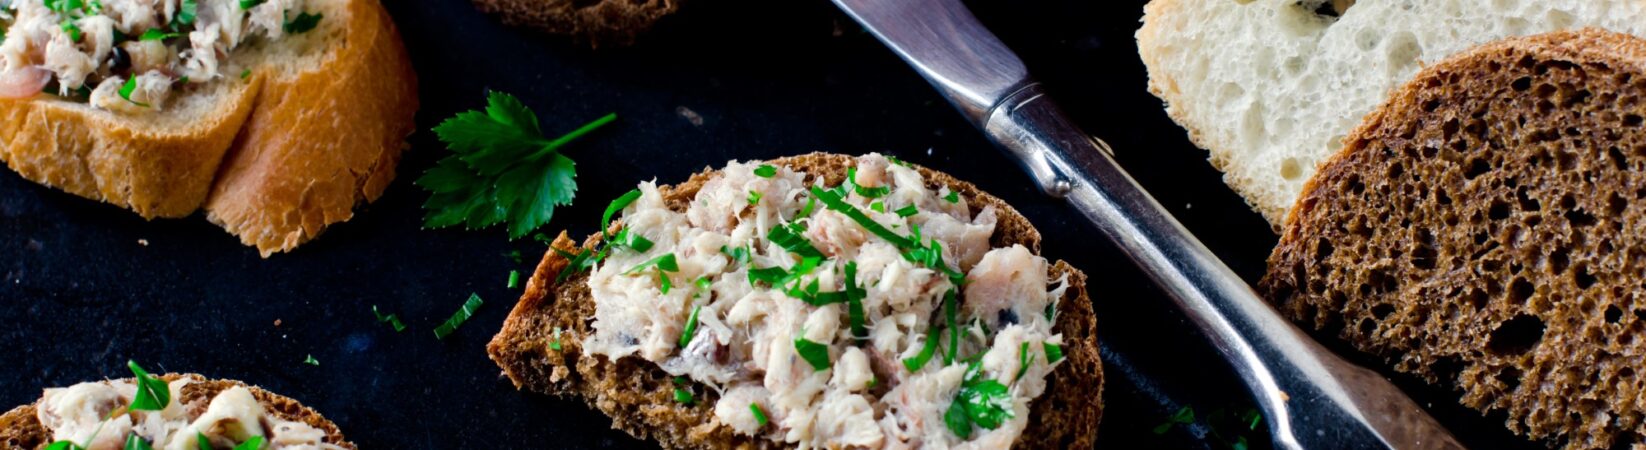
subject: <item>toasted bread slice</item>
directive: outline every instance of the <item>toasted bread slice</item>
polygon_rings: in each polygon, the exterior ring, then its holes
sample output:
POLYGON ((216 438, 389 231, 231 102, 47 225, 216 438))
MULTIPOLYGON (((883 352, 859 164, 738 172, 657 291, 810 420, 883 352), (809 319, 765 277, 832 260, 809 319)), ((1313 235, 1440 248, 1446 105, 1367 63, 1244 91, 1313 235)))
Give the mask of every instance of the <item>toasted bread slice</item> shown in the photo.
POLYGON ((204 206, 212 220, 267 256, 310 240, 328 225, 350 219, 355 204, 376 199, 391 179, 417 106, 416 79, 396 29, 378 0, 314 0, 307 11, 323 15, 316 29, 271 41, 248 41, 230 55, 225 65, 249 68, 247 77, 223 77, 176 96, 159 111, 132 114, 96 109, 84 102, 46 95, 24 100, 0 100, 0 159, 26 178, 78 195, 128 208, 147 218, 186 216, 204 206))
MULTIPOLYGON (((639 357, 615 360, 583 354, 581 340, 592 333, 595 304, 587 286, 588 272, 577 274, 557 284, 554 278, 569 261, 552 251, 545 254, 501 330, 488 345, 488 353, 519 389, 577 399, 613 418, 613 426, 640 438, 655 439, 666 448, 780 448, 780 443, 738 434, 714 419, 713 406, 718 397, 709 389, 704 399, 689 406, 673 401, 673 386, 667 373, 639 357), (563 330, 557 339, 553 331, 557 327, 563 330), (550 348, 556 339, 561 349, 550 348)), ((1052 279, 1067 274, 1069 287, 1060 303, 1055 332, 1062 333, 1067 363, 1050 374, 1048 390, 1031 405, 1033 418, 1017 444, 1022 448, 1091 448, 1101 416, 1103 378, 1093 310, 1087 293, 1085 275, 1061 260, 1051 267, 1052 279)), ((990 243, 994 248, 1018 243, 1039 254, 1040 235, 1027 220, 1005 202, 946 174, 918 167, 929 186, 948 185, 977 210, 988 204, 996 208, 998 223, 990 243)), ((851 156, 815 153, 769 161, 823 180, 830 185, 841 183, 854 161, 851 156)), ((714 173, 705 170, 679 185, 658 188, 672 208, 684 208, 714 173)), ((551 245, 570 252, 578 247, 563 231, 551 245)), ((600 237, 594 234, 582 244, 591 247, 600 237)))
POLYGON ((1193 143, 1210 151, 1210 162, 1224 173, 1225 181, 1278 229, 1316 168, 1343 147, 1343 139, 1370 112, 1423 67, 1484 42, 1589 25, 1646 37, 1646 4, 1637 0, 1508 0, 1486 3, 1464 0, 1153 0, 1146 5, 1142 28, 1136 33, 1139 53, 1149 72, 1149 90, 1164 101, 1169 116, 1187 130, 1193 143))
MULTIPOLYGON (((304 423, 326 434, 325 442, 349 449, 358 448, 352 443, 347 441, 336 425, 314 410, 304 406, 295 400, 235 380, 211 380, 197 374, 167 374, 159 377, 168 382, 188 377, 194 381, 181 390, 181 397, 173 400, 185 406, 191 417, 197 416, 205 410, 210 400, 224 390, 237 386, 246 387, 271 416, 284 420, 304 423)), ((37 417, 37 404, 29 404, 14 408, 0 416, 0 450, 38 450, 52 442, 52 433, 41 424, 37 417)))
POLYGON ((481 11, 499 15, 504 23, 534 28, 547 33, 573 36, 595 46, 604 44, 625 45, 633 43, 639 34, 648 29, 660 19, 677 11, 684 0, 651 0, 645 1, 617 0, 472 0, 481 11))
POLYGON ((1511 431, 1571 449, 1639 447, 1646 432, 1646 404, 1641 403, 1646 365, 1646 287, 1641 281, 1646 269, 1646 132, 1640 127, 1646 108, 1646 39, 1589 29, 1499 41, 1461 54, 1424 70, 1373 113, 1308 185, 1272 255, 1260 289, 1288 315, 1393 363, 1396 369, 1463 392, 1462 403, 1485 412, 1505 412, 1511 431))

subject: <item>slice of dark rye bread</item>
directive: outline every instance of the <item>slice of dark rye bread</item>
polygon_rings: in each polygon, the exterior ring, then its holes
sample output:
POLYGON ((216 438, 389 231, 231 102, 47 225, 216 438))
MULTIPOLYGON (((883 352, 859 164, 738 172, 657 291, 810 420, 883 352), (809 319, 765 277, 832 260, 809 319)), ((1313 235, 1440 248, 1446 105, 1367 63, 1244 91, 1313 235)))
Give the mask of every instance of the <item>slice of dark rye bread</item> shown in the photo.
MULTIPOLYGON (((233 380, 211 380, 197 374, 168 374, 159 376, 169 383, 181 378, 189 378, 195 381, 181 388, 181 397, 173 400, 180 402, 186 407, 190 417, 195 417, 204 412, 211 399, 224 390, 237 386, 245 386, 269 414, 282 420, 304 423, 326 433, 325 441, 351 450, 357 448, 353 443, 346 441, 336 424, 328 420, 318 412, 302 405, 293 399, 233 380)), ((37 419, 36 404, 28 404, 13 409, 0 416, 0 450, 38 450, 52 442, 52 435, 37 419)))
MULTIPOLYGON (((696 389, 702 398, 691 406, 674 402, 670 375, 641 358, 610 359, 582 354, 581 338, 591 334, 595 305, 587 286, 587 271, 570 277, 557 286, 553 280, 568 261, 554 252, 546 253, 527 285, 526 291, 488 347, 491 357, 519 389, 577 399, 613 418, 613 426, 640 438, 654 438, 666 448, 780 448, 780 443, 737 434, 714 418, 713 406, 718 397, 711 389, 696 389), (559 351, 550 348, 556 326, 562 329, 559 351)), ((1020 438, 1018 448, 1092 448, 1102 411, 1102 373, 1093 312, 1087 292, 1085 275, 1061 260, 1050 267, 1052 280, 1067 274, 1070 286, 1061 302, 1054 332, 1063 334, 1066 362, 1049 376, 1049 387, 1032 405, 1029 427, 1020 438)), ((951 176, 922 167, 917 167, 930 187, 947 186, 966 198, 974 213, 986 205, 995 206, 999 223, 990 241, 993 248, 1019 243, 1038 255, 1040 235, 1027 220, 1005 202, 951 176)), ((820 177, 829 185, 839 185, 856 158, 836 154, 815 153, 768 161, 809 175, 808 183, 820 177)), ((670 207, 682 211, 714 172, 707 169, 679 185, 658 187, 670 207)), ((552 245, 563 250, 574 250, 576 244, 563 231, 552 245)), ((584 246, 592 246, 599 234, 584 240, 584 246)))
POLYGON ((1640 447, 1646 427, 1646 237, 1646 40, 1590 29, 1506 40, 1484 45, 1426 68, 1366 119, 1348 139, 1344 150, 1322 166, 1293 210, 1260 287, 1285 313, 1431 382, 1461 390, 1463 405, 1506 416, 1509 429, 1551 445, 1573 448, 1640 447))
POLYGON ((660 19, 677 11, 683 0, 472 0, 480 11, 499 15, 503 22, 510 25, 530 27, 547 33, 574 36, 596 47, 603 44, 622 45, 632 44, 639 34, 648 29, 660 19))

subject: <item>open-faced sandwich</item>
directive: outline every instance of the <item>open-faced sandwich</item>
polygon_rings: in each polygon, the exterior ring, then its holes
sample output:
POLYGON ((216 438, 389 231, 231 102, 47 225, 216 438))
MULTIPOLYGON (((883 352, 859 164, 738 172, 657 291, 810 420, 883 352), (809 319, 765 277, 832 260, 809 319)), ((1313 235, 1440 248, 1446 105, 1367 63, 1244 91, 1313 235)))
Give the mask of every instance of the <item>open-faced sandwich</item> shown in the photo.
POLYGON ((396 29, 378 0, 11 0, 0 11, 5 38, 0 44, 0 159, 27 179, 133 210, 145 218, 186 216, 203 207, 211 220, 266 254, 290 249, 316 236, 329 224, 349 219, 355 204, 377 198, 390 181, 417 105, 416 81, 396 29))
POLYGON ((577 398, 612 417, 615 427, 673 448, 825 447, 832 448, 1084 448, 1092 446, 1101 412, 1102 379, 1093 314, 1081 271, 1039 256, 1039 233, 1008 204, 950 176, 878 155, 812 154, 763 162, 733 163, 671 187, 647 182, 609 206, 601 232, 578 245, 562 233, 538 266, 524 294, 488 350, 516 386, 533 391, 577 398))
POLYGON ((65 388, 48 388, 36 403, 20 406, 0 416, 0 450, 91 450, 136 449, 184 450, 227 449, 352 450, 356 445, 346 441, 336 425, 294 400, 237 381, 208 379, 196 374, 150 375, 132 362, 133 378, 81 383, 65 388))

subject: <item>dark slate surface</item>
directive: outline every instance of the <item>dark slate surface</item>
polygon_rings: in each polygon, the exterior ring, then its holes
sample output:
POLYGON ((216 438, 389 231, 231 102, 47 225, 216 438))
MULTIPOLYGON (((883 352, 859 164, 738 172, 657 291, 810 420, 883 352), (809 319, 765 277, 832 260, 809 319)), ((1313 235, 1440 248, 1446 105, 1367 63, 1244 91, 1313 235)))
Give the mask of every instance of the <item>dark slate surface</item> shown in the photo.
MULTIPOLYGON (((446 151, 426 130, 446 116, 481 105, 486 88, 513 92, 536 110, 547 132, 567 130, 606 112, 618 112, 620 121, 565 150, 580 167, 578 203, 559 210, 550 228, 588 234, 606 202, 644 178, 673 183, 708 165, 816 151, 888 153, 965 178, 1018 206, 1045 234, 1047 256, 1070 260, 1092 276, 1108 376, 1101 441, 1111 448, 1224 448, 1199 425, 1157 435, 1150 430, 1183 404, 1203 414, 1216 408, 1247 409, 1250 400, 1224 364, 1127 260, 1067 209, 1038 195, 1025 177, 895 58, 824 1, 698 0, 633 48, 591 50, 566 40, 505 28, 460 0, 388 1, 421 77, 422 111, 399 177, 381 200, 294 253, 263 259, 200 217, 147 222, 123 210, 43 188, 0 170, 0 399, 0 406, 33 402, 42 387, 126 374, 124 360, 135 359, 158 371, 193 371, 262 385, 318 408, 365 448, 641 448, 654 446, 609 429, 610 420, 575 403, 516 392, 482 350, 519 294, 503 287, 509 269, 528 272, 545 247, 527 240, 509 242, 502 231, 421 230, 419 205, 426 195, 408 182, 446 151), (429 330, 455 310, 472 291, 488 301, 470 323, 443 342, 429 330), (402 315, 410 329, 398 334, 373 319, 371 305, 402 315), (504 256, 513 249, 527 256, 520 264, 504 256), (700 115, 701 125, 683 118, 683 108, 700 115), (302 364, 312 354, 320 366, 302 364)), ((1254 281, 1275 238, 1261 218, 1247 209, 1147 91, 1133 40, 1143 0, 976 0, 971 5, 1028 63, 1081 126, 1111 143, 1134 176, 1240 274, 1254 281)), ((1474 447, 1528 446, 1501 429, 1502 416, 1484 417, 1456 406, 1456 395, 1396 379, 1474 447)))

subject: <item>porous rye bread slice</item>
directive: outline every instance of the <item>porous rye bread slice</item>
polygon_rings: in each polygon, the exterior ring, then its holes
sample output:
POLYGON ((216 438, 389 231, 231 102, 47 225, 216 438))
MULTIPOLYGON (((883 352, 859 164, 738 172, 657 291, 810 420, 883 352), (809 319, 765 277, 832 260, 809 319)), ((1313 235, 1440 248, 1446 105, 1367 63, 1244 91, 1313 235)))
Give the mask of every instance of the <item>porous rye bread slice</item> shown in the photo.
POLYGON ((632 43, 640 33, 648 29, 660 19, 677 11, 684 0, 472 0, 480 11, 499 15, 504 23, 534 28, 547 33, 572 36, 586 40, 592 47, 604 44, 626 45, 632 43))
MULTIPOLYGON (((174 399, 187 407, 190 416, 196 416, 203 412, 211 399, 223 390, 236 386, 246 387, 271 415, 283 420, 301 422, 327 433, 324 441, 351 450, 356 448, 355 444, 348 442, 335 424, 324 417, 318 412, 302 405, 293 399, 233 380, 209 380, 198 374, 167 374, 160 377, 168 382, 183 378, 189 378, 195 380, 181 390, 181 398, 174 399)), ((37 419, 36 404, 28 404, 14 408, 0 416, 0 450, 35 450, 43 448, 52 441, 52 435, 37 419)))
POLYGON ((272 41, 247 41, 224 64, 248 67, 249 77, 227 76, 175 97, 158 112, 127 114, 95 109, 84 103, 48 95, 26 100, 0 100, 0 159, 26 178, 78 195, 128 208, 146 218, 187 216, 203 206, 212 220, 264 254, 288 250, 320 233, 327 225, 349 219, 356 204, 377 199, 392 178, 418 103, 416 80, 397 30, 378 0, 311 0, 304 11, 324 15, 315 29, 272 41))
POLYGON ((1350 136, 1346 148, 1322 167, 1293 211, 1259 288, 1289 316, 1392 362, 1396 369, 1462 391, 1462 403, 1477 410, 1506 413, 1510 430, 1565 448, 1599 448, 1639 443, 1646 434, 1646 254, 1646 129, 1646 41, 1625 35, 1590 29, 1495 42, 1435 64, 1398 91, 1350 136))
POLYGON ((1225 174, 1225 181, 1278 228, 1316 167, 1342 148, 1341 140, 1394 89, 1407 81, 1422 67, 1474 46, 1498 39, 1589 25, 1646 37, 1646 3, 1639 0, 1330 0, 1152 0, 1145 8, 1143 25, 1136 35, 1139 52, 1149 72, 1149 90, 1164 101, 1170 117, 1187 129, 1194 144, 1209 150, 1211 163, 1225 174))
MULTIPOLYGON (((591 333, 595 306, 586 284, 588 273, 576 274, 557 286, 553 281, 567 260, 549 251, 538 265, 522 297, 488 347, 489 354, 519 389, 577 399, 613 418, 613 426, 640 438, 654 438, 666 448, 777 448, 779 443, 736 434, 713 418, 714 392, 705 388, 702 400, 688 406, 673 401, 671 377, 652 363, 636 358, 623 358, 614 363, 606 358, 582 354, 581 338, 591 333), (561 350, 550 349, 555 327, 562 327, 561 350)), ((1067 361, 1049 376, 1049 388, 1031 405, 1032 416, 1018 448, 1092 448, 1102 411, 1102 375, 1093 310, 1087 292, 1085 275, 1061 260, 1051 268, 1053 279, 1067 274, 1070 286, 1061 302, 1054 332, 1062 333, 1067 361)), ((999 222, 990 244, 996 247, 1019 243, 1038 254, 1040 236, 1028 221, 1005 202, 951 176, 918 166, 930 186, 948 185, 977 210, 988 204, 996 207, 999 222)), ((840 184, 855 158, 845 155, 814 153, 769 161, 822 179, 829 185, 840 184)), ((681 185, 659 187, 670 207, 682 210, 714 172, 697 173, 681 185)), ((570 251, 575 245, 563 231, 552 245, 570 251)), ((583 245, 592 245, 599 237, 594 234, 583 245)))

